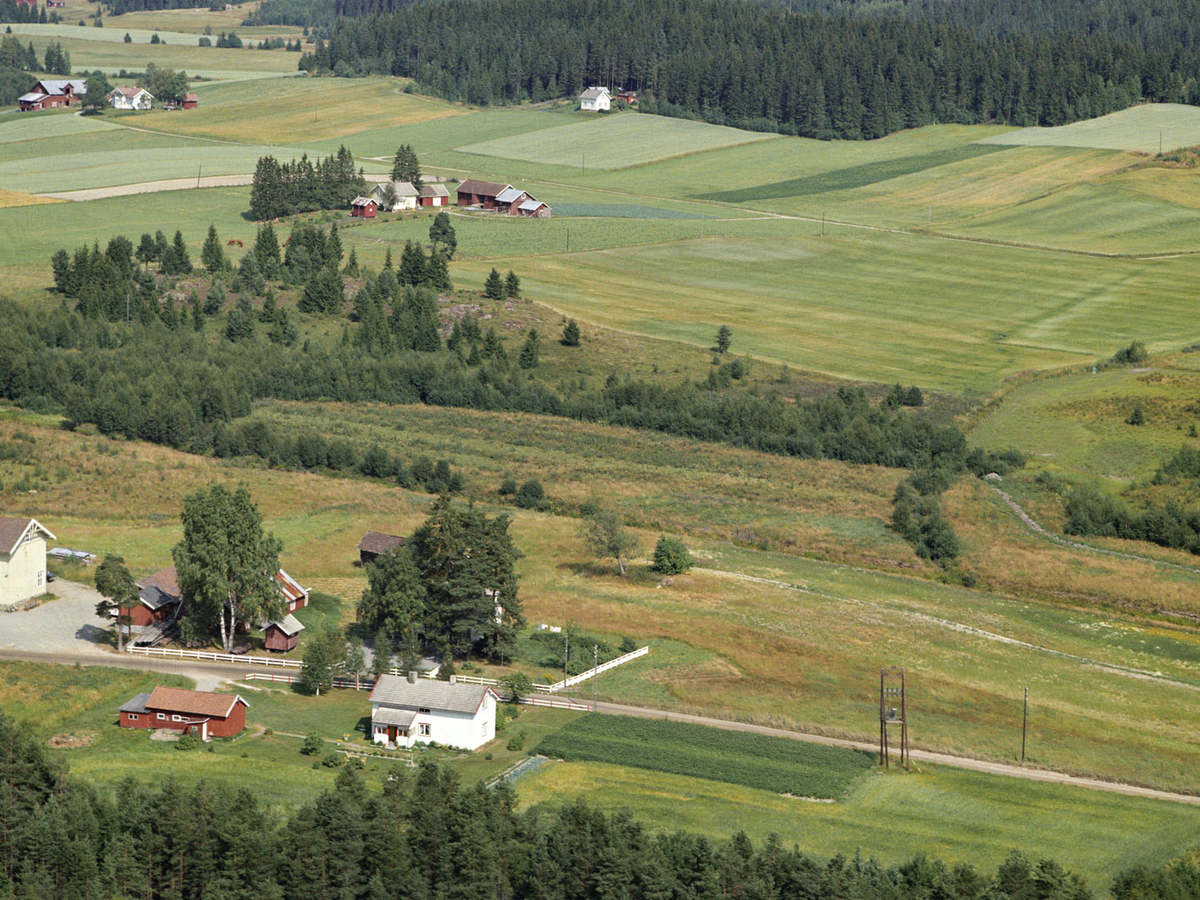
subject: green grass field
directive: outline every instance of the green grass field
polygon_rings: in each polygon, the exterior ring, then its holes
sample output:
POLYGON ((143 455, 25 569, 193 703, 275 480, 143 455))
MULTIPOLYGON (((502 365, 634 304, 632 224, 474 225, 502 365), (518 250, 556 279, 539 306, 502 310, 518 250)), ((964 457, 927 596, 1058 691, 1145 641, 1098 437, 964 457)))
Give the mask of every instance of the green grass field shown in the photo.
POLYGON ((573 722, 544 739, 537 747, 537 753, 569 761, 591 761, 706 779, 809 799, 837 799, 873 766, 872 757, 860 752, 741 732, 723 731, 686 723, 590 714, 573 722))
POLYGON ((1195 107, 1178 104, 1148 104, 1116 112, 1097 118, 1055 127, 1036 127, 1020 129, 983 139, 982 143, 1006 145, 1076 147, 1133 151, 1149 154, 1200 144, 1200 111, 1195 107))
POLYGON ((531 136, 525 135, 471 144, 456 148, 459 152, 561 166, 579 166, 584 173, 589 166, 601 169, 622 169, 672 157, 771 139, 777 136, 749 132, 687 120, 627 113, 564 126, 547 133, 536 132, 531 136))
POLYGON ((982 871, 993 872, 1013 848, 1023 849, 1031 858, 1051 858, 1084 877, 1101 897, 1116 873, 1135 864, 1160 865, 1200 845, 1200 825, 1194 808, 1052 785, 930 767, 908 774, 895 770, 858 779, 845 798, 835 803, 811 802, 712 781, 596 763, 555 762, 519 779, 516 784, 522 804, 553 810, 582 795, 593 807, 612 813, 625 809, 657 831, 698 831, 720 841, 741 829, 758 844, 775 832, 784 844, 824 857, 856 850, 890 864, 902 863, 920 852, 950 862, 970 862, 982 871))

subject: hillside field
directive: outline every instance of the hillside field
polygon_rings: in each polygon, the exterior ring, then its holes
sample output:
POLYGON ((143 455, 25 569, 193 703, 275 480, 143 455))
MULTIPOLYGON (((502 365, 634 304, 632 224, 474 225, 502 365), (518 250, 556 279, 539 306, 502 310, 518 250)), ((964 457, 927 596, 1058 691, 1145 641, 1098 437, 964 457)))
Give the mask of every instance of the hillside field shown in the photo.
POLYGON ((982 143, 1009 145, 1075 147, 1132 151, 1149 154, 1200 144, 1200 108, 1178 104, 1147 104, 1108 114, 1104 116, 1060 126, 1023 128, 982 139, 982 143))

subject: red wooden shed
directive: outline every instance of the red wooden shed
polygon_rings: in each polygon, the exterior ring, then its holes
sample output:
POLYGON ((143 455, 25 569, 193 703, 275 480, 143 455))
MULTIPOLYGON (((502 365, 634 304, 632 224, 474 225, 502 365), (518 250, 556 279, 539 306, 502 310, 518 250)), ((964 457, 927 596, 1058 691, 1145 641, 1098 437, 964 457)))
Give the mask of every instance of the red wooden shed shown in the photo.
POLYGON ((240 696, 158 686, 150 694, 139 694, 120 707, 120 724, 124 727, 162 729, 190 732, 206 742, 212 737, 228 737, 239 733, 245 728, 245 711, 248 705, 240 696))
POLYGON ((265 648, 272 651, 285 652, 295 649, 298 644, 298 636, 305 626, 289 613, 283 619, 270 622, 264 627, 265 648))
POLYGON ((358 196, 352 202, 352 206, 351 217, 372 218, 377 217, 378 205, 373 198, 358 196))

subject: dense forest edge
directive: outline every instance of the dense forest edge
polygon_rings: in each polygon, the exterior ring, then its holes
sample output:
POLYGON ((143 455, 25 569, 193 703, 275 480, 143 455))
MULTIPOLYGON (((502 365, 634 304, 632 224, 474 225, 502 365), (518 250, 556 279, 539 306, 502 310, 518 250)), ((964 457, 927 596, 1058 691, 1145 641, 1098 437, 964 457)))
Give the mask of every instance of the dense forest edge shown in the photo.
MULTIPOLYGON (((27 730, 0 716, 0 897, 54 900, 91 897, 250 900, 548 900, 818 900, 852 897, 862 900, 924 900, 935 896, 966 900, 1089 900, 1093 895, 1080 877, 1051 860, 1034 861, 1015 849, 990 878, 966 862, 951 866, 923 855, 891 868, 859 855, 820 860, 770 837, 757 849, 742 832, 722 844, 681 832, 654 835, 625 812, 606 816, 579 799, 555 813, 518 812, 516 796, 509 784, 464 786, 453 772, 427 763, 413 772, 400 766, 377 787, 366 782, 360 760, 342 760, 334 786, 283 821, 249 789, 203 782, 187 787, 171 779, 155 788, 124 781, 113 795, 69 774, 27 730)), ((1113 900, 1195 897, 1200 889, 1200 867, 1182 860, 1162 869, 1135 868, 1118 875, 1111 889, 1113 900)))
POLYGON ((1200 99, 1194 76, 1200 56, 1188 48, 1143 46, 1102 33, 1049 32, 987 35, 967 26, 899 16, 793 15, 736 0, 448 0, 338 18, 330 38, 300 58, 301 70, 347 76, 381 74, 413 78, 423 91, 446 99, 484 105, 572 97, 592 83, 638 92, 641 111, 688 117, 741 128, 828 139, 873 139, 904 129, 945 122, 1052 126, 1108 113, 1144 101, 1191 103, 1200 99))

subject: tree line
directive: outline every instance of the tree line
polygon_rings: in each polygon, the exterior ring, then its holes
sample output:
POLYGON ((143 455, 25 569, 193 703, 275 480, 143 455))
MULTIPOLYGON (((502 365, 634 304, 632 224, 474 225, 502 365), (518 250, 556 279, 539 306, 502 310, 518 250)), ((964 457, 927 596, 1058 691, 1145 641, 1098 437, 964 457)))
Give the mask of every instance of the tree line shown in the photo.
POLYGON ((261 221, 322 209, 348 208, 355 197, 366 191, 366 183, 361 171, 356 171, 352 154, 342 145, 336 153, 324 158, 318 158, 315 164, 305 156, 287 163, 280 163, 272 155, 259 158, 253 177, 250 198, 250 214, 253 219, 261 221))
MULTIPOLYGON (((891 868, 859 855, 821 859, 787 846, 774 834, 756 847, 743 832, 721 842, 682 832, 655 834, 627 813, 607 815, 576 799, 556 813, 517 810, 517 799, 509 784, 464 786, 454 772, 426 763, 414 770, 396 767, 376 786, 357 760, 341 763, 334 784, 282 821, 250 787, 203 781, 188 787, 170 777, 153 787, 126 780, 114 793, 99 789, 56 763, 32 734, 0 714, 0 896, 47 900, 99 897, 186 900, 220 897, 230 900, 520 900, 751 900, 921 900, 941 896, 966 900, 1089 900, 1093 896, 1079 877, 1052 861, 1013 851, 990 876, 966 862, 951 865, 921 855, 891 868)), ((1112 900, 1174 900, 1200 892, 1200 866, 1182 860, 1167 867, 1133 867, 1116 876, 1111 891, 1112 900)))
POLYGON ((940 122, 998 122, 1019 125, 1056 125, 1126 107, 1141 100, 1191 102, 1199 58, 1187 51, 1139 47, 1103 34, 1029 33, 981 35, 967 27, 902 16, 792 15, 735 0, 450 0, 337 19, 331 38, 300 58, 301 69, 345 75, 384 74, 413 77, 427 93, 481 105, 572 96, 591 83, 641 91, 643 110, 754 129, 825 138, 871 139, 902 129, 940 122))
MULTIPOLYGON (((15 35, 9 34, 0 39, 0 70, 13 70, 23 72, 43 72, 50 75, 70 76, 71 72, 70 56, 68 51, 64 51, 58 41, 48 44, 44 55, 40 60, 31 42, 25 47, 15 35)), ((29 80, 31 87, 34 80, 29 80)))

